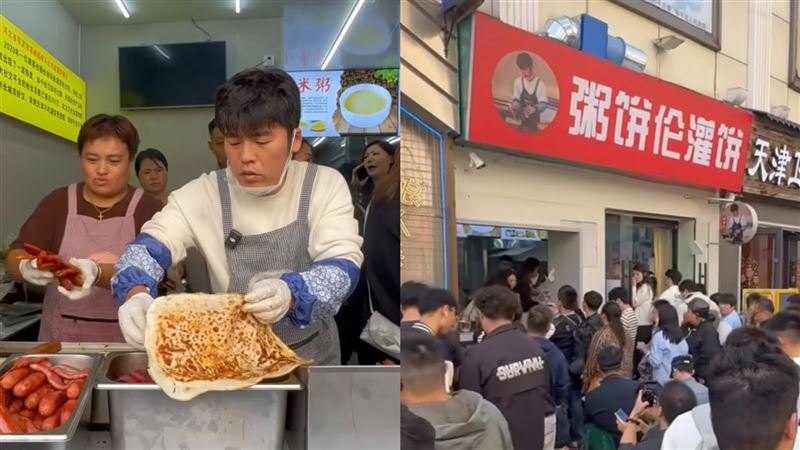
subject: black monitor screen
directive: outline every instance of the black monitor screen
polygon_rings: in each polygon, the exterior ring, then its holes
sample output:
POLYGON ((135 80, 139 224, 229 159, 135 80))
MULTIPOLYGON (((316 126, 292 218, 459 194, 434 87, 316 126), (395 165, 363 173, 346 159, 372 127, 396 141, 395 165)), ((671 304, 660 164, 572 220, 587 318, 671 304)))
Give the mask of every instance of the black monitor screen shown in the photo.
POLYGON ((134 47, 119 47, 120 99, 121 109, 186 107, 213 106, 216 88, 226 81, 226 55, 225 42, 204 42, 200 43, 146 45, 134 47))

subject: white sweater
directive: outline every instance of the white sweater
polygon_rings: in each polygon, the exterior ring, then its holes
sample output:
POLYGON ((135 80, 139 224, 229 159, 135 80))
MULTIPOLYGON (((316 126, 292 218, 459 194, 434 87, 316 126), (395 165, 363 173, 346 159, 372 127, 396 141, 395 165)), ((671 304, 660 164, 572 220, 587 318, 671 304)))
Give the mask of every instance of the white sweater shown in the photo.
MULTIPOLYGON (((212 172, 203 175, 170 194, 168 204, 148 222, 142 228, 141 232, 153 236, 168 247, 174 264, 186 258, 186 248, 197 247, 204 256, 208 266, 211 285, 214 292, 226 292, 230 280, 224 245, 222 215, 217 176, 212 172)), ((331 258, 347 259, 360 267, 363 259, 360 249, 362 242, 354 215, 353 205, 345 179, 334 169, 319 166, 312 194, 309 209, 309 222, 310 232, 308 252, 314 262, 331 258)), ((244 235, 259 234, 276 230, 296 220, 301 191, 307 163, 291 160, 284 185, 278 193, 272 196, 260 197, 246 193, 234 186, 230 187, 234 228, 244 235)))
POLYGON ((646 326, 652 326, 653 322, 651 317, 653 298, 654 295, 652 289, 649 284, 643 283, 636 291, 633 301, 633 305, 636 312, 638 325, 639 327, 646 326))

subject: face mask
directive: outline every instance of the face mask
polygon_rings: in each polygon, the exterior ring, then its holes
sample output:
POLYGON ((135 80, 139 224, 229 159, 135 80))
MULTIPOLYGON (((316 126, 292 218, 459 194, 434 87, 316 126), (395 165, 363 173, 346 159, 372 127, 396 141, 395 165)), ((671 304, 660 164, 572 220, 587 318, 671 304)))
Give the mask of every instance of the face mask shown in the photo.
POLYGON ((289 148, 286 161, 282 170, 282 173, 277 184, 269 186, 259 187, 248 187, 240 185, 228 166, 227 170, 226 168, 229 182, 242 191, 252 195, 262 197, 272 195, 278 192, 283 185, 286 176, 288 172, 289 164, 292 159, 292 151, 296 137, 296 129, 292 129, 292 139, 289 148))

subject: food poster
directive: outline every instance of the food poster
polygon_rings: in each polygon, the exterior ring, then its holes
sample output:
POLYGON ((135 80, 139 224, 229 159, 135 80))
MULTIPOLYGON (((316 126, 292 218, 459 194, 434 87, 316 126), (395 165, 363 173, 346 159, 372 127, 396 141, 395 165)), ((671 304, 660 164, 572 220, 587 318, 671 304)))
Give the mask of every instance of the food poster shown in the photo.
POLYGON ((290 72, 299 87, 301 98, 301 118, 300 127, 305 137, 336 137, 344 135, 397 135, 399 118, 398 101, 398 88, 399 69, 358 69, 339 71, 314 71, 290 72))

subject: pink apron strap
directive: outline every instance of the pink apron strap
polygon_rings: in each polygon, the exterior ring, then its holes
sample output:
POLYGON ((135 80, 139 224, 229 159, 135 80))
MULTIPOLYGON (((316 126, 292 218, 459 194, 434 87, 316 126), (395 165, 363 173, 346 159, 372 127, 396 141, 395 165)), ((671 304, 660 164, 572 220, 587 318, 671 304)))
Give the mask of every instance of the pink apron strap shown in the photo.
POLYGON ((142 189, 137 188, 135 191, 133 196, 129 204, 128 208, 126 212, 126 217, 132 217, 144 192, 142 189))
POLYGON ((77 183, 73 183, 68 186, 68 216, 73 216, 77 214, 77 183))

